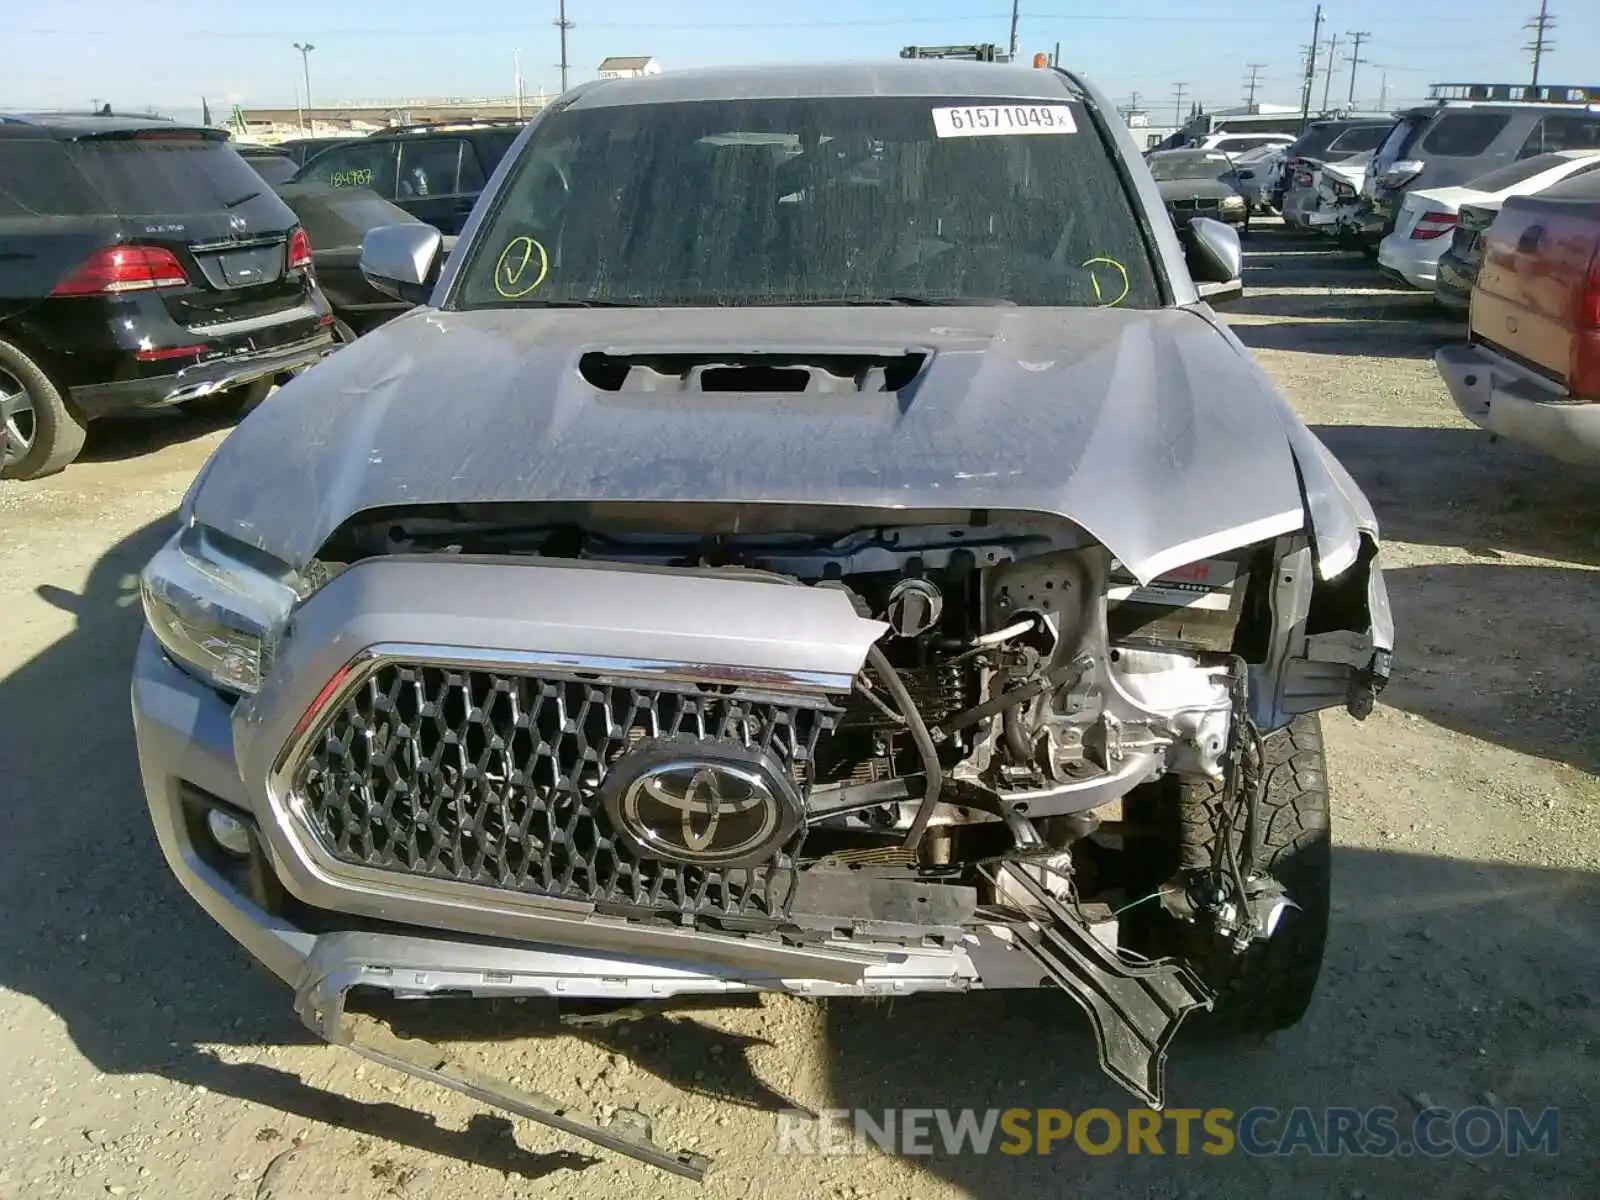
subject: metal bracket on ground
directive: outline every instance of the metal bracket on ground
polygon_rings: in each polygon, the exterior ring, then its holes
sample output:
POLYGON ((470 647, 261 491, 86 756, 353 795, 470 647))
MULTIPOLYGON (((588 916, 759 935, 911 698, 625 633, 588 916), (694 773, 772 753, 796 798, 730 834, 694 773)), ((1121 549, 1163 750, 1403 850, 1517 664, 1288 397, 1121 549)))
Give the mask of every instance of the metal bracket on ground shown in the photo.
POLYGON ((378 984, 357 972, 318 976, 306 981, 296 999, 296 1007, 306 1025, 326 1041, 352 1050, 374 1062, 439 1085, 498 1108, 699 1183, 713 1164, 708 1157, 689 1151, 675 1151, 653 1142, 649 1119, 643 1113, 619 1108, 610 1124, 603 1125, 585 1114, 575 1113, 551 1097, 524 1091, 506 1082, 485 1076, 454 1060, 449 1051, 425 1041, 401 1037, 379 1019, 345 1010, 345 999, 351 987, 364 983, 378 984))

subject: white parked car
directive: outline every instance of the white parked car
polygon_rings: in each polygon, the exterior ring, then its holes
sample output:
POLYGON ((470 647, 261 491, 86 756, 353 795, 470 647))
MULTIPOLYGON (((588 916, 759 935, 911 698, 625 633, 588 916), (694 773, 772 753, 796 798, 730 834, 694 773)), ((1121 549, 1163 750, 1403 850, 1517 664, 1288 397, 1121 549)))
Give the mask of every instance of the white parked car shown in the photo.
POLYGON ((1600 167, 1600 150, 1588 149, 1545 153, 1517 161, 1460 185, 1418 190, 1406 194, 1392 230, 1379 245, 1378 262, 1384 273, 1422 291, 1435 291, 1439 260, 1449 246, 1463 205, 1495 205, 1512 196, 1535 194, 1564 179, 1600 167))
POLYGON ((1283 147, 1292 144, 1295 139, 1294 135, 1279 133, 1256 133, 1233 131, 1223 131, 1207 135, 1188 148, 1220 151, 1234 158, 1262 147, 1283 147))

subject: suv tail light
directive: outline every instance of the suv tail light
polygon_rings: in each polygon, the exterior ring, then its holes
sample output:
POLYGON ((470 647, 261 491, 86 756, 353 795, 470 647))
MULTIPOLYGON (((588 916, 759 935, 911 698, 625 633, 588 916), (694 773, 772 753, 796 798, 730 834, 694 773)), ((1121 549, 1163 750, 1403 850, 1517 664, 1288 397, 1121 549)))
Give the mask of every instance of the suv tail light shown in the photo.
POLYGON ((1591 258, 1579 303, 1577 326, 1581 331, 1600 331, 1600 246, 1597 246, 1591 258))
POLYGON ((1434 210, 1423 212, 1409 235, 1414 240, 1426 240, 1435 239, 1453 230, 1459 220, 1457 214, 1434 210))
POLYGON ((1600 245, 1592 254, 1578 300, 1574 333, 1569 390, 1574 398, 1594 402, 1600 399, 1600 245))
POLYGON ((304 228, 298 228, 293 232, 288 245, 288 269, 292 271, 310 268, 313 263, 311 242, 304 228))
POLYGON ((1382 187, 1393 188, 1402 187, 1420 175, 1426 164, 1419 160, 1401 160, 1393 163, 1378 174, 1377 181, 1382 187))
POLYGON ((97 251, 52 290, 52 296, 113 295, 164 288, 188 286, 189 280, 181 264, 172 252, 162 247, 116 246, 97 251))

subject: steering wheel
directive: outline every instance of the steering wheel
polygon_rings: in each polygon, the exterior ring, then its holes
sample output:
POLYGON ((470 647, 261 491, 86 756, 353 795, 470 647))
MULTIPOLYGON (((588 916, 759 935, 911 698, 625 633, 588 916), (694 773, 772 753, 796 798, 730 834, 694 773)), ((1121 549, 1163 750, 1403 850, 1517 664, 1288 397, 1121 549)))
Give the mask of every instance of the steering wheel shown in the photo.
POLYGON ((942 293, 968 297, 1004 299, 1012 292, 1053 298, 1052 303, 1077 307, 1115 306, 1126 294, 1125 279, 1118 277, 1116 269, 1107 265, 1110 260, 1092 259, 1084 264, 1057 265, 1047 258, 1034 255, 1017 256, 1004 247, 956 243, 912 265, 894 286, 910 293, 934 297, 942 293))
POLYGON ((1005 272, 996 259, 1003 251, 965 243, 949 244, 918 260, 904 270, 908 290, 921 294, 935 295, 943 291, 959 295, 982 295, 995 289, 969 287, 965 281, 974 276, 980 279, 993 279, 997 284, 1005 272))

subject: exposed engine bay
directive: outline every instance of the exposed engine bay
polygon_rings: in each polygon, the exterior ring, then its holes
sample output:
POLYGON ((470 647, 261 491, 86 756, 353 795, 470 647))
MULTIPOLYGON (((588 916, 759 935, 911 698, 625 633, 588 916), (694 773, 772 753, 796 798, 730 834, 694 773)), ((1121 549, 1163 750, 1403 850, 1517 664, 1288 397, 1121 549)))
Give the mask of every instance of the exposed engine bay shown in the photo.
MULTIPOLYGON (((780 578, 796 585, 846 590, 859 612, 888 626, 837 711, 809 761, 785 763, 803 797, 805 836, 793 849, 795 866, 819 864, 977 882, 990 900, 998 899, 969 868, 1019 849, 1039 855, 1062 851, 1096 831, 1101 810, 1143 783, 1170 774, 1222 781, 1243 753, 1250 728, 1243 714, 1244 651, 1264 647, 1271 613, 1250 604, 1250 575, 1272 570, 1272 545, 1208 559, 1141 586, 1086 534, 1071 525, 1026 518, 990 522, 986 513, 960 524, 855 525, 844 529, 811 512, 816 532, 755 531, 727 534, 631 528, 629 521, 552 523, 457 512, 395 515, 347 526, 328 544, 324 560, 342 564, 373 555, 438 554, 525 556, 780 578)), ((646 848, 671 860, 666 842, 646 848)), ((776 830, 768 854, 781 850, 776 830)))

